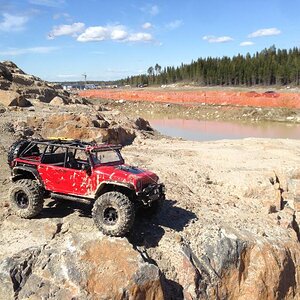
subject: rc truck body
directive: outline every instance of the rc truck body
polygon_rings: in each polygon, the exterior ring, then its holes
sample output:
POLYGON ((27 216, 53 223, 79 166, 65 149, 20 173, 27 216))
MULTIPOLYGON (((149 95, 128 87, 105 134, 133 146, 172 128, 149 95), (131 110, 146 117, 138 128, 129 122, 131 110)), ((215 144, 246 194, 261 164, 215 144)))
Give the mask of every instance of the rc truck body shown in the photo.
POLYGON ((43 208, 44 198, 50 197, 57 200, 70 200, 93 203, 92 215, 96 225, 103 233, 113 236, 122 236, 130 230, 133 224, 136 212, 140 211, 147 215, 152 215, 159 210, 165 198, 165 188, 155 173, 132 166, 126 165, 120 151, 122 146, 116 145, 85 143, 77 140, 67 141, 57 139, 55 140, 21 140, 14 143, 10 148, 8 154, 8 162, 11 169, 12 186, 10 190, 11 207, 18 216, 25 218, 32 218, 39 214, 43 208))

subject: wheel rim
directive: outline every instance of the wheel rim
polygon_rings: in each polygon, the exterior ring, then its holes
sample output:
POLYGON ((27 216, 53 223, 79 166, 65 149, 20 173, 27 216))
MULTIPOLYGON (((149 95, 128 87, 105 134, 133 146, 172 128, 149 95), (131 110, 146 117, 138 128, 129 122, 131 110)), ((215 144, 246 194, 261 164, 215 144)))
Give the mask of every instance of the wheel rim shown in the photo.
POLYGON ((109 207, 104 210, 103 219, 103 220, 106 225, 115 225, 117 223, 118 217, 118 213, 116 209, 112 207, 109 207))
POLYGON ((27 194, 22 191, 18 192, 17 192, 15 197, 17 206, 22 209, 24 209, 28 207, 29 203, 29 199, 27 195, 27 194))

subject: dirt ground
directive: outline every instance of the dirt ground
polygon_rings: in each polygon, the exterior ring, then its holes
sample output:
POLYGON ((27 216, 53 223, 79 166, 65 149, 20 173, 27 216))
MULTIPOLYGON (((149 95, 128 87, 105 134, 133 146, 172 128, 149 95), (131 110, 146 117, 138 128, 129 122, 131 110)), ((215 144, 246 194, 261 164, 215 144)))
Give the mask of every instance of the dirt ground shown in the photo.
POLYGON ((80 95, 83 97, 120 100, 121 99, 133 101, 146 101, 164 103, 193 104, 230 106, 255 107, 271 107, 295 109, 300 109, 300 96, 297 90, 264 90, 252 88, 241 90, 223 88, 223 90, 216 90, 204 88, 168 88, 163 88, 123 89, 104 89, 80 91, 80 95))

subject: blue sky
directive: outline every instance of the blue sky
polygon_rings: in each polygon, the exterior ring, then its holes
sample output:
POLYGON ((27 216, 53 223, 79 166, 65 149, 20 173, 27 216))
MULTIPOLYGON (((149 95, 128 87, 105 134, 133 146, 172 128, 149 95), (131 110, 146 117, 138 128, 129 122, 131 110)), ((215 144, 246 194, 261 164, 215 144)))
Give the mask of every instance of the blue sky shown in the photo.
POLYGON ((193 0, 177 1, 89 0, 15 0, 9 1, 0 0, 0 60, 11 60, 18 64, 24 71, 50 81, 82 80, 85 72, 88 80, 105 80, 122 78, 127 76, 146 72, 148 67, 157 63, 162 66, 179 65, 183 62, 188 63, 200 57, 243 54, 259 51, 274 44, 279 48, 300 47, 300 0, 294 0, 193 0))

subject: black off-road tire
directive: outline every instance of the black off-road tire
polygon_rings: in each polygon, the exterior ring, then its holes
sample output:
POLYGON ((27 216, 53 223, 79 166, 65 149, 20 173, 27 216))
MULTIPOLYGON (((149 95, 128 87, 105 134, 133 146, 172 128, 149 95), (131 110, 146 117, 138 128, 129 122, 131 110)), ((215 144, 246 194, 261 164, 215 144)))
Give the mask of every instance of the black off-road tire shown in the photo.
POLYGON ((32 218, 39 214, 43 208, 44 200, 42 191, 40 187, 36 181, 29 179, 22 179, 13 183, 13 184, 9 191, 11 207, 14 213, 20 217, 27 219, 32 218))
POLYGON ((95 202, 92 211, 92 216, 96 225, 100 231, 107 235, 112 236, 124 236, 128 232, 129 232, 134 222, 135 215, 135 211, 134 206, 128 197, 122 193, 118 192, 107 192, 100 196, 95 202))
POLYGON ((10 167, 12 167, 12 163, 15 158, 19 157, 19 156, 24 149, 28 146, 30 142, 26 140, 19 140, 15 142, 10 146, 10 147, 8 151, 8 163, 10 167))

